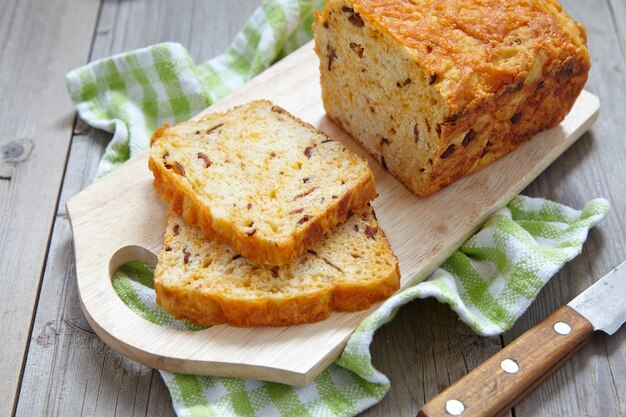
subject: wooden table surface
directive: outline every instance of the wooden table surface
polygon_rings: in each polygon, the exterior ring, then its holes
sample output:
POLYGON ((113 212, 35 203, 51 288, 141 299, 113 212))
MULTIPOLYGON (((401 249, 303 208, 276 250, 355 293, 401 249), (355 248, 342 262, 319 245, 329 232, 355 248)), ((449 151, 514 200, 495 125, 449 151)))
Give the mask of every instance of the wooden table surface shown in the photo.
MULTIPOLYGON (((261 0, 191 0, 183 1, 149 0, 118 1, 110 0, 2 0, 0 6, 0 338, 0 415, 109 416, 174 416, 170 398, 158 372, 127 359, 104 345, 90 328, 82 314, 76 290, 72 237, 65 211, 65 202, 93 181, 95 169, 111 135, 91 129, 78 119, 65 91, 64 73, 89 61, 163 41, 182 42, 198 62, 222 52, 261 0)), ((564 8, 586 27, 593 66, 586 88, 601 99, 601 116, 592 129, 523 192, 580 208, 593 197, 604 196, 612 203, 612 210, 605 220, 591 232, 582 253, 553 278, 511 331, 499 337, 484 338, 473 334, 448 307, 429 299, 414 302, 402 308, 394 320, 376 333, 372 347, 374 364, 391 379, 392 389, 382 402, 363 413, 367 416, 414 416, 425 401, 472 369, 626 258, 626 3, 622 0, 563 0, 564 8)), ((626 416, 626 329, 611 337, 596 333, 589 344, 511 412, 513 416, 626 416)))

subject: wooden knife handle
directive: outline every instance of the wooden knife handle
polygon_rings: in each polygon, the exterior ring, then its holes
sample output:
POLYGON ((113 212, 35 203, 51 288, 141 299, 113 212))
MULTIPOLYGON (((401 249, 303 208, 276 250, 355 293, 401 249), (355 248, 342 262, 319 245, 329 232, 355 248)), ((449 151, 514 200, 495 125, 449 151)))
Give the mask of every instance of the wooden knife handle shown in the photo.
POLYGON ((592 324, 568 305, 560 307, 539 324, 525 333, 492 357, 428 402, 419 412, 418 417, 447 417, 451 416, 474 417, 490 417, 503 415, 549 376, 582 347, 594 331, 592 324))

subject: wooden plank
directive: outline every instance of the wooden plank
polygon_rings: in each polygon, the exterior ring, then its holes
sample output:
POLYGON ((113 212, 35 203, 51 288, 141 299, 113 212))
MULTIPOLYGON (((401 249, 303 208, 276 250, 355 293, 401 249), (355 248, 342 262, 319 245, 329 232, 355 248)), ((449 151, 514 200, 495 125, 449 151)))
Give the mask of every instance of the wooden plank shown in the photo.
POLYGON ((226 2, 218 0, 195 0, 171 4, 162 0, 156 2, 144 1, 134 1, 121 4, 112 0, 105 0, 96 33, 92 59, 102 58, 118 52, 128 51, 148 46, 156 43, 169 41, 182 43, 198 63, 211 58, 223 52, 251 14, 261 2, 261 0, 230 0, 226 2))
POLYGON ((612 23, 615 27, 615 31, 620 45, 620 49, 622 57, 626 59, 626 2, 619 0, 608 0, 608 4, 612 18, 612 23))
MULTIPOLYGON (((626 60, 620 48, 620 33, 624 33, 626 21, 623 2, 612 2, 615 10, 622 10, 621 16, 614 15, 606 2, 590 2, 583 0, 569 0, 563 2, 566 10, 586 27, 592 62, 590 78, 586 88, 598 95, 602 103, 601 117, 591 130, 536 180, 524 193, 546 197, 578 208, 591 198, 605 195, 613 206, 606 219, 591 232, 583 253, 559 273, 540 294, 529 310, 504 337, 506 344, 531 327, 561 304, 565 303, 626 258, 626 217, 626 199, 623 180, 626 175, 626 150, 623 144, 623 133, 626 128, 623 113, 626 103, 623 88, 626 84, 626 60), (620 21, 619 28, 613 24, 620 21)), ((611 337, 601 334, 594 335, 592 341, 533 393, 514 408, 516 417, 534 416, 580 415, 624 416, 626 412, 626 382, 622 376, 626 374, 626 333, 623 329, 611 337)))
POLYGON ((26 0, 3 2, 0 20, 0 90, 2 94, 0 101, 0 211, 3 219, 0 223, 0 278, 3 289, 0 294, 0 359, 3 364, 3 377, 0 381, 0 415, 9 415, 12 411, 38 292, 67 155, 74 115, 67 95, 63 76, 69 69, 84 62, 88 56, 99 3, 76 0, 53 2, 26 0))
MULTIPOLYGON (((81 311, 77 299, 71 233, 64 207, 61 203, 55 221, 55 226, 38 309, 17 408, 17 415, 78 415, 78 410, 85 415, 135 415, 131 410, 136 410, 136 415, 145 415, 149 402, 158 402, 160 397, 168 398, 166 388, 160 381, 158 372, 138 364, 113 352, 103 344, 90 328, 81 311)), ((79 123, 78 134, 74 134, 71 151, 61 198, 62 202, 90 183, 110 135, 99 132, 95 132, 79 123)), ((165 406, 163 412, 150 415, 170 415, 171 407, 165 406)))
POLYGON ((0 5, 0 51, 4 50, 7 42, 8 42, 8 33, 12 30, 14 22, 14 17, 16 12, 17 0, 4 0, 0 5))
MULTIPOLYGON (((80 310, 76 285, 74 253, 71 233, 65 210, 65 201, 92 182, 97 165, 110 135, 94 131, 79 123, 73 136, 72 146, 52 238, 35 321, 16 414, 20 416, 51 415, 153 416, 157 417, 174 415, 168 391, 157 371, 141 365, 114 352, 93 333, 80 310)), ((184 2, 193 5, 193 9, 181 13, 181 5, 166 0, 146 1, 129 2, 105 1, 97 27, 91 58, 95 59, 165 40, 174 40, 189 46, 195 58, 202 60, 217 54, 229 44, 235 34, 260 1, 206 1, 184 2), (188 31, 189 22, 193 22, 193 37, 188 31), (175 28, 188 28, 179 33, 171 33, 175 28)))

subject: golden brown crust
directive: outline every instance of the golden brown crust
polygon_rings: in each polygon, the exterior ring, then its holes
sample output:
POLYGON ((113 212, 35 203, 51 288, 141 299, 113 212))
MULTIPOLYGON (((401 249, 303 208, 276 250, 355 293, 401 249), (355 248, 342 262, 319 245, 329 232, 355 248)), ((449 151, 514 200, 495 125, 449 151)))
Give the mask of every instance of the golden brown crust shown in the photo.
POLYGON ((295 296, 289 299, 266 299, 260 300, 230 299, 214 293, 204 293, 199 298, 197 293, 168 288, 161 283, 154 283, 157 296, 157 304, 165 309, 177 319, 188 319, 193 323, 203 325, 227 324, 238 327, 271 326, 285 326, 316 322, 326 319, 333 311, 342 312, 352 312, 368 309, 377 302, 385 300, 398 290, 399 270, 396 270, 383 280, 375 283, 366 288, 357 284, 339 287, 329 290, 295 296))
POLYGON ((381 32, 386 33, 411 50, 417 63, 431 74, 436 75, 439 81, 435 84, 449 105, 451 114, 463 113, 479 107, 482 103, 505 93, 508 87, 523 79, 532 69, 537 56, 544 54, 554 62, 554 67, 565 67, 572 56, 588 56, 586 46, 586 35, 583 27, 568 16, 556 0, 521 0, 511 1, 489 0, 416 0, 408 1, 386 0, 351 0, 352 7, 381 32))
MULTIPOLYGON (((197 241, 199 234, 194 227, 180 223, 180 218, 170 212, 162 251, 157 264, 154 283, 157 303, 178 319, 187 319, 192 323, 204 325, 227 324, 240 327, 263 326, 284 326, 315 322, 325 319, 334 311, 350 312, 368 309, 374 304, 387 298, 397 291, 400 285, 400 273, 397 259, 391 249, 384 233, 378 226, 372 209, 368 207, 368 212, 355 216, 335 234, 333 243, 322 242, 315 247, 314 255, 308 254, 291 267, 285 266, 282 272, 293 273, 293 277, 284 279, 304 280, 306 274, 319 275, 321 279, 316 283, 312 281, 301 291, 292 291, 281 287, 277 292, 252 290, 242 292, 231 279, 244 281, 255 278, 248 275, 252 272, 241 264, 248 265, 225 244, 200 245, 209 242, 211 238, 201 237, 202 242, 197 241), (347 270, 341 270, 335 265, 329 274, 320 269, 320 265, 332 265, 324 253, 336 254, 341 251, 345 252, 353 267, 332 259, 347 270), (374 245, 368 251, 362 252, 354 259, 349 256, 362 239, 374 245), (209 267, 197 263, 196 257, 212 259, 209 267), (367 233, 367 224, 374 230, 373 235, 367 233), (181 251, 189 253, 181 260, 181 251), (352 275, 348 270, 356 271, 358 275, 352 275), (232 275, 221 278, 221 274, 232 275), (223 272, 229 268, 233 272, 223 272)), ((253 269, 255 275, 261 277, 271 269, 280 277, 279 266, 253 269)), ((247 282, 250 287, 267 278, 260 278, 254 283, 247 282)), ((284 287, 292 285, 283 281, 284 287)))
MULTIPOLYGON (((350 212, 359 211, 377 196, 373 174, 367 169, 368 175, 362 177, 354 187, 343 195, 333 196, 333 200, 327 203, 327 207, 323 215, 312 217, 307 216, 308 221, 296 229, 290 240, 277 242, 265 239, 257 233, 251 235, 230 222, 216 220, 208 207, 202 203, 192 188, 178 175, 173 175, 171 170, 167 168, 162 159, 150 154, 149 167, 154 176, 154 189, 189 225, 197 225, 209 236, 214 236, 232 245, 238 253, 260 264, 281 265, 290 263, 319 241, 337 225, 345 222, 350 212)), ((272 111, 286 115, 304 127, 326 138, 324 133, 317 130, 311 125, 302 121, 285 110, 266 101, 259 100, 253 103, 264 103, 272 105, 272 111)), ((151 140, 151 145, 167 136, 169 129, 176 129, 166 125, 155 132, 151 140)), ((367 162, 358 156, 350 154, 366 166, 367 162)))
POLYGON ((518 0, 507 2, 492 0, 329 0, 322 13, 317 13, 314 28, 320 65, 323 102, 329 116, 360 143, 381 165, 417 195, 425 197, 502 157, 542 130, 556 126, 569 112, 587 79, 590 63, 584 28, 569 17, 555 0, 518 0))
MULTIPOLYGON (((423 189, 414 191, 421 196, 427 196, 449 185, 463 176, 477 171, 509 153, 541 131, 555 126, 568 114, 587 79, 588 67, 583 71, 578 71, 576 75, 565 72, 542 76, 530 84, 524 84, 521 89, 504 94, 486 105, 455 120, 442 124, 442 138, 433 169, 423 189), (454 150, 445 158, 440 158, 454 142, 454 150), (464 137, 461 141, 453 142, 454 138, 464 137)), ((585 62, 576 62, 585 66, 585 62)))

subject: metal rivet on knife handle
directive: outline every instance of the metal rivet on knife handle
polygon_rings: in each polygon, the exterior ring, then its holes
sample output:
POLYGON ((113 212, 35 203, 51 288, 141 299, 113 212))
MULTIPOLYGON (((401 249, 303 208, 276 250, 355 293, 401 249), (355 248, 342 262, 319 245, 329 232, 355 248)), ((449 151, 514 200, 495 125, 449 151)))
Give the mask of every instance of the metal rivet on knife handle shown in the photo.
POLYGON ((461 401, 454 399, 447 401, 445 406, 447 414, 454 416, 459 416, 465 411, 465 407, 463 403, 461 401))
POLYGON ((556 332, 561 335, 566 335, 570 334, 572 329, 571 326, 564 322, 556 322, 553 327, 556 332))
POLYGON ((520 369, 518 363, 511 359, 506 359, 502 361, 500 365, 503 370, 507 373, 512 374, 517 373, 520 369))
POLYGON ((507 411, 530 391, 531 387, 535 386, 549 376, 558 366, 582 347, 593 331, 592 324, 568 305, 560 307, 543 321, 506 346, 497 354, 471 371, 422 407, 419 417, 448 417, 452 416, 469 417, 504 416, 507 411), (567 337, 555 332, 554 326, 558 322, 566 323, 573 329, 567 337), (463 411, 454 414, 449 402, 452 398, 463 401, 463 411))
POLYGON ((626 322, 626 261, 568 303, 558 308, 545 319, 506 346, 502 350, 425 404, 419 412, 418 417, 445 417, 450 415, 468 417, 502 416, 515 404, 549 376, 582 347, 596 329, 612 335, 626 322), (457 400, 446 400, 451 398, 456 399, 463 398, 464 404, 457 400), (513 376, 508 372, 516 369, 513 376))

